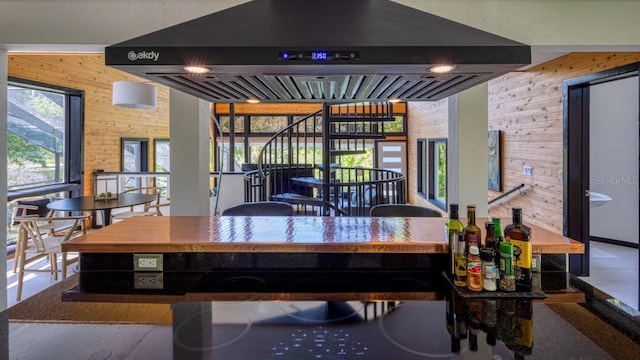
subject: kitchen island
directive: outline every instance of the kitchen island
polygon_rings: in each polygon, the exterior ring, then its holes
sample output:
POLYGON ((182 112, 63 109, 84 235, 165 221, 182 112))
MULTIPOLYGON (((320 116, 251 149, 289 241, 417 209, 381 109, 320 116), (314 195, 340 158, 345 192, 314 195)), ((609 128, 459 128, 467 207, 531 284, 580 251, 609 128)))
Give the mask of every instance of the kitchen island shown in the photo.
MULTIPOLYGON (((241 217, 171 216, 167 217, 136 217, 74 239, 62 245, 64 251, 80 252, 79 291, 93 293, 158 293, 178 295, 194 292, 228 291, 234 287, 245 292, 255 288, 265 292, 280 292, 335 291, 335 280, 348 273, 351 280, 343 283, 343 291, 363 291, 430 290, 442 287, 442 271, 449 267, 448 246, 444 239, 444 218, 313 217, 309 216, 277 217, 241 217), (302 280, 306 275, 315 277, 314 283, 302 280)), ((584 244, 533 226, 533 253, 552 254, 583 253, 584 244)), ((566 276, 564 268, 560 268, 560 281, 566 276)))
MULTIPOLYGON (((556 294, 549 292, 547 299, 515 298, 467 298, 445 281, 437 281, 423 273, 437 273, 442 280, 439 258, 447 258, 447 246, 440 236, 444 219, 338 218, 155 217, 130 219, 65 243, 66 251, 80 251, 82 260, 78 283, 72 277, 54 296, 63 301, 47 310, 53 313, 73 308, 73 324, 41 325, 61 327, 60 331, 47 331, 45 340, 17 348, 11 357, 32 357, 42 353, 59 358, 89 358, 97 354, 121 358, 188 359, 469 359, 497 359, 624 358, 640 352, 632 331, 621 331, 589 310, 598 292, 591 290, 583 292, 570 286, 556 294), (170 322, 135 319, 144 325, 128 324, 136 306, 169 304, 170 322), (134 255, 142 255, 162 255, 162 271, 134 270, 134 255), (142 275, 144 284, 161 273, 165 289, 126 288, 142 275), (97 324, 101 309, 114 321, 109 324, 97 324), (74 346, 84 337, 103 340, 74 346), (124 274, 119 283, 109 273, 124 274), (171 283, 187 283, 180 290, 171 283), (87 328, 82 321, 95 324, 87 328), (52 349, 43 343, 56 344, 52 349)), ((534 227, 534 252, 552 251, 582 252, 581 244, 562 237, 537 238, 545 232, 534 227)), ((563 272, 570 285, 580 280, 563 272)), ((40 326, 21 323, 10 326, 40 326)), ((611 305, 606 298, 600 304, 611 305)))

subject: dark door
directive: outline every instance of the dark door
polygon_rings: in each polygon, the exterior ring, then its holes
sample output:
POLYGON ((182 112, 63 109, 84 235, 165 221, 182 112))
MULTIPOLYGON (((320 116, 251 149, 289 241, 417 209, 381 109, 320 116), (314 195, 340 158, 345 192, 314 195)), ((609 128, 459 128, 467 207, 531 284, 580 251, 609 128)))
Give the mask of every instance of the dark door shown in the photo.
POLYGON ((589 275, 589 203, 587 193, 589 186, 589 89, 588 85, 569 87, 565 89, 565 100, 564 149, 565 155, 564 174, 564 236, 583 242, 586 246, 584 255, 570 254, 569 259, 569 269, 572 274, 585 276, 589 275))

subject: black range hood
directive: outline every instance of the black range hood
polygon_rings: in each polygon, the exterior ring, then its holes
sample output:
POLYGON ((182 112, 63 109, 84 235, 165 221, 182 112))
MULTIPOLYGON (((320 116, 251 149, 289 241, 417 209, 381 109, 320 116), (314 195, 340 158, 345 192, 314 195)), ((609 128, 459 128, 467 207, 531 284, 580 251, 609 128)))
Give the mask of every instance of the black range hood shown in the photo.
POLYGON ((529 64, 531 60, 530 46, 386 0, 255 0, 231 8, 107 47, 105 51, 105 64, 213 102, 244 102, 251 99, 266 102, 344 102, 398 99, 405 101, 436 101, 529 64), (455 70, 445 74, 434 74, 428 70, 438 64, 455 65, 455 70), (210 72, 203 74, 193 74, 183 68, 190 65, 205 66, 210 72))

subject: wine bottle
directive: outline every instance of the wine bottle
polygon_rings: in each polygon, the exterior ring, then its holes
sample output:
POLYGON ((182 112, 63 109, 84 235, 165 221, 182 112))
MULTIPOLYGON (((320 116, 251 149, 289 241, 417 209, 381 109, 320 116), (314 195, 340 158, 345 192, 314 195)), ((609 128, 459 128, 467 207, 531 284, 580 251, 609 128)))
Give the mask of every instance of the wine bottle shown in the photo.
POLYGON ((505 239, 513 245, 514 249, 514 273, 517 291, 530 291, 532 284, 532 274, 531 272, 532 260, 531 232, 530 228, 522 223, 522 212, 521 208, 512 208, 512 224, 506 225, 504 233, 505 239))
POLYGON ((476 205, 474 204, 467 205, 467 210, 468 224, 464 228, 465 238, 467 249, 466 251, 468 252, 468 247, 474 244, 478 247, 482 246, 481 245, 481 232, 480 228, 476 224, 476 205))
POLYGON ((455 256, 456 241, 454 238, 454 233, 459 232, 463 232, 464 228, 463 224, 459 219, 458 209, 459 210, 458 204, 450 204, 450 210, 449 219, 445 223, 445 240, 449 247, 449 256, 451 264, 450 275, 455 276, 455 256))

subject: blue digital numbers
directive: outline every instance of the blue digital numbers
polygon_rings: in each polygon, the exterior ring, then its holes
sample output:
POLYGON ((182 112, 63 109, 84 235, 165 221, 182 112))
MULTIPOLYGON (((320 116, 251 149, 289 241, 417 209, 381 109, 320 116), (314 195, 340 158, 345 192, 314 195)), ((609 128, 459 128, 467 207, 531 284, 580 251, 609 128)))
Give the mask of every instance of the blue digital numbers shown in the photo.
POLYGON ((312 52, 311 55, 311 59, 314 60, 327 60, 328 56, 327 52, 312 52))

